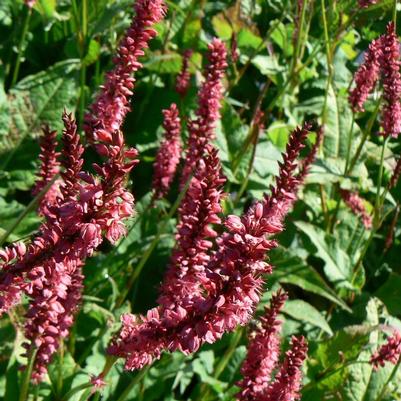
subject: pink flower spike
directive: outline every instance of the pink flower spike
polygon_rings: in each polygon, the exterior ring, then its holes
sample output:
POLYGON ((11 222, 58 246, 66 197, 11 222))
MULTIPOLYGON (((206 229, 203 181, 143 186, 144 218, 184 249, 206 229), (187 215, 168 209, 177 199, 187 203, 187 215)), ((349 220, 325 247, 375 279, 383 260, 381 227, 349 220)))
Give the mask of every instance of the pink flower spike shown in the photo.
POLYGON ((181 307, 187 308, 191 305, 193 298, 199 296, 202 289, 201 285, 204 280, 206 266, 210 260, 209 251, 213 244, 210 240, 218 235, 210 225, 221 224, 218 214, 222 212, 221 201, 224 196, 222 189, 225 179, 222 172, 217 150, 210 145, 207 148, 207 155, 199 161, 196 171, 179 209, 179 219, 176 240, 176 246, 172 254, 169 266, 162 285, 159 303, 167 309, 168 313, 181 307))
POLYGON ((79 181, 79 174, 81 171, 83 163, 82 154, 83 156, 84 148, 80 142, 80 138, 77 129, 77 125, 71 114, 64 111, 63 116, 64 129, 62 138, 63 144, 63 154, 62 165, 65 169, 61 173, 63 180, 60 190, 62 195, 63 201, 73 200, 78 195, 79 181))
POLYGON ((180 160, 181 152, 181 121, 179 117, 179 111, 176 104, 173 103, 168 110, 163 110, 164 119, 163 126, 165 131, 163 140, 158 151, 154 165, 154 173, 152 186, 154 191, 154 199, 158 199, 166 196, 173 180, 178 165, 180 160))
POLYGON ((177 75, 175 88, 177 93, 182 97, 180 98, 184 98, 187 93, 189 88, 191 75, 189 69, 189 61, 193 53, 194 52, 190 49, 189 49, 184 52, 181 72, 177 75))
POLYGON ((279 334, 281 327, 281 322, 277 318, 278 314, 282 308, 287 298, 287 294, 280 291, 273 295, 270 303, 270 307, 266 307, 264 316, 261 319, 261 325, 252 336, 249 342, 247 356, 242 366, 241 371, 243 379, 237 384, 242 390, 238 396, 238 401, 251 401, 258 400, 263 395, 267 388, 271 379, 272 373, 278 362, 280 350, 280 341, 279 334))
POLYGON ((395 32, 394 22, 390 22, 387 27, 387 33, 382 38, 381 44, 382 54, 381 71, 382 75, 384 92, 383 96, 386 103, 382 111, 382 118, 381 122, 385 136, 397 137, 401 131, 401 99, 400 48, 400 43, 395 32))
POLYGON ((352 211, 355 215, 360 216, 365 227, 368 229, 372 228, 372 217, 368 213, 363 202, 363 200, 358 194, 344 189, 340 189, 340 193, 341 197, 345 203, 352 211))
MULTIPOLYGON (((309 124, 303 128, 296 129, 291 136, 276 185, 273 189, 271 197, 267 197, 253 206, 241 217, 229 216, 225 224, 228 231, 216 238, 217 250, 212 254, 205 268, 201 265, 200 274, 194 269, 191 277, 197 277, 195 291, 189 279, 189 287, 193 293, 185 298, 186 303, 178 303, 170 296, 166 300, 173 299, 172 306, 161 297, 163 304, 149 311, 147 315, 138 319, 132 315, 123 316, 123 326, 118 337, 109 348, 109 353, 126 359, 126 368, 130 370, 139 369, 160 357, 162 350, 172 351, 179 350, 187 354, 197 351, 204 342, 213 343, 222 337, 224 333, 232 331, 239 325, 246 325, 251 318, 259 301, 263 286, 263 274, 271 272, 272 268, 266 261, 267 252, 278 245, 270 236, 282 231, 284 217, 296 199, 296 191, 301 182, 295 176, 298 165, 296 160, 307 136, 309 124)), ((188 248, 188 255, 193 258, 197 256, 197 248, 188 248)), ((210 246, 208 242, 198 243, 206 250, 210 246)), ((198 221, 191 222, 189 233, 198 221)), ((186 263, 182 263, 181 271, 185 272, 186 263)), ((174 269, 170 277, 174 280, 174 269)))
POLYGON ((135 13, 132 23, 126 34, 121 41, 116 55, 113 60, 115 66, 106 76, 106 82, 102 87, 94 103, 90 106, 90 110, 85 117, 85 123, 84 127, 87 137, 90 142, 99 142, 111 143, 113 132, 120 129, 126 115, 130 109, 129 100, 133 93, 135 80, 131 75, 142 68, 142 64, 138 61, 139 57, 143 56, 145 50, 148 46, 149 41, 156 35, 156 31, 152 28, 155 24, 161 21, 165 13, 165 5, 163 0, 136 0, 134 7, 135 13))
POLYGON ((307 351, 308 349, 306 339, 302 337, 292 337, 290 350, 286 352, 286 357, 272 384, 268 388, 264 396, 259 399, 262 401, 295 401, 300 399, 300 395, 299 392, 301 387, 302 375, 301 368, 303 363, 307 356, 307 351))
POLYGON ((382 55, 382 38, 372 41, 364 57, 364 62, 359 67, 354 77, 355 87, 350 93, 349 98, 349 102, 353 111, 355 112, 364 111, 364 104, 372 91, 379 77, 380 66, 380 62, 382 55))
MULTIPOLYGON (((58 173, 60 164, 58 160, 60 153, 56 152, 57 142, 56 138, 57 134, 57 131, 51 131, 48 126, 43 126, 43 135, 40 141, 40 151, 39 158, 41 163, 36 182, 32 192, 34 196, 38 195, 54 178, 58 173)), ((49 207, 54 205, 59 194, 60 179, 53 183, 41 200, 39 204, 39 214, 43 216, 47 213, 49 207)))
POLYGON ((387 342, 380 347, 371 357, 370 361, 376 371, 380 367, 384 367, 386 361, 396 365, 400 357, 401 353, 401 334, 399 331, 395 331, 393 335, 387 339, 387 342))
POLYGON ((214 38, 208 47, 208 57, 209 63, 205 74, 204 81, 198 93, 198 108, 196 112, 196 118, 188 122, 189 139, 188 140, 188 148, 186 152, 185 161, 181 179, 181 186, 184 186, 203 154, 206 144, 210 142, 215 136, 214 132, 216 124, 220 116, 220 105, 223 95, 223 86, 222 81, 227 65, 226 59, 227 57, 227 51, 223 42, 219 39, 214 38))

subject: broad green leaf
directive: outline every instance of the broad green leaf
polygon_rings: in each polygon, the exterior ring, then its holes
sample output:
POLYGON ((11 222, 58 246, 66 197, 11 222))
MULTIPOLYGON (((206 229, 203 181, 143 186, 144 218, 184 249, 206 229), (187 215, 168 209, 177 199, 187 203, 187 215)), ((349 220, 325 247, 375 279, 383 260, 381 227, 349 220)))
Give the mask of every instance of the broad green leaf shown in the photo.
POLYGON ((94 63, 99 59, 101 47, 99 42, 95 40, 92 39, 89 43, 88 49, 86 54, 83 60, 83 65, 88 66, 94 63))
POLYGON ((301 321, 303 323, 308 323, 312 325, 321 329, 330 335, 333 335, 333 332, 323 315, 314 307, 308 303, 304 301, 300 300, 288 300, 283 309, 284 313, 292 317, 293 319, 301 321))
MULTIPOLYGON (((48 69, 37 74, 26 77, 15 86, 9 93, 9 106, 12 118, 12 124, 8 135, 13 138, 13 142, 16 143, 23 140, 26 135, 32 135, 39 132, 40 128, 43 123, 48 123, 52 129, 59 130, 63 127, 61 118, 63 110, 74 111, 76 105, 78 94, 77 78, 76 73, 79 64, 77 60, 67 60, 56 64, 48 69)), ((0 151, 5 150, 0 147, 0 151)))
POLYGON ((345 158, 347 154, 348 143, 350 143, 351 149, 349 154, 353 155, 357 145, 356 137, 360 132, 357 125, 352 123, 352 112, 345 97, 338 93, 335 93, 333 86, 330 85, 328 89, 326 111, 326 120, 323 146, 324 152, 326 156, 335 158, 338 157, 345 158))
POLYGON ((317 254, 325 263, 324 271, 329 280, 340 287, 352 288, 351 284, 352 274, 352 265, 348 255, 341 249, 334 238, 326 233, 320 228, 309 223, 298 221, 294 223, 298 228, 308 236, 310 240, 317 250, 317 254))
POLYGON ((151 71, 154 71, 159 73, 163 73, 176 74, 180 72, 182 63, 182 57, 177 53, 169 53, 164 55, 160 54, 159 55, 153 54, 150 58, 148 62, 144 63, 144 68, 145 67, 151 71))
POLYGON ((398 315, 400 312, 401 298, 401 294, 400 290, 401 286, 401 277, 399 274, 391 273, 389 277, 385 283, 375 292, 375 296, 376 296, 384 303, 391 314, 398 315))
POLYGON ((281 159, 281 154, 279 150, 270 142, 266 141, 260 141, 257 145, 256 150, 253 167, 255 171, 261 178, 265 178, 270 175, 277 175, 279 171, 279 167, 277 161, 281 159))
POLYGON ((252 59, 252 64, 259 70, 261 74, 268 76, 273 79, 275 75, 282 71, 283 71, 283 67, 279 66, 276 56, 272 56, 258 55, 252 59))
POLYGON ((215 15, 212 19, 212 24, 214 29, 217 34, 217 36, 223 40, 229 40, 231 37, 233 31, 231 26, 226 19, 223 14, 215 15))
POLYGON ((335 303, 345 310, 351 313, 351 310, 336 294, 327 284, 324 280, 312 267, 308 265, 300 258, 296 256, 292 256, 290 250, 279 249, 281 252, 282 259, 277 260, 275 254, 272 258, 272 262, 275 267, 272 277, 272 280, 277 280, 281 283, 285 283, 295 285, 306 291, 319 295, 335 303))

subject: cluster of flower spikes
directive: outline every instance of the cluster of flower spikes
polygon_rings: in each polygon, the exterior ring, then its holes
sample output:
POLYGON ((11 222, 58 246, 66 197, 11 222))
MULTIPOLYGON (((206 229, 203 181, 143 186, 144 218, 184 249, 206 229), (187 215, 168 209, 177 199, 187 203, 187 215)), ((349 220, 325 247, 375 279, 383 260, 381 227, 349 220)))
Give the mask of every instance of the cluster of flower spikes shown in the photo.
POLYGON ((170 350, 181 349, 180 345, 168 331, 186 320, 188 312, 193 308, 193 304, 200 298, 202 289, 201 284, 205 279, 205 267, 210 258, 208 251, 213 245, 211 241, 217 234, 210 225, 221 223, 218 215, 221 211, 220 201, 222 196, 222 186, 225 181, 222 175, 220 163, 216 150, 209 144, 205 148, 205 153, 199 161, 179 209, 179 219, 175 246, 161 289, 161 294, 159 298, 159 306, 149 311, 146 317, 137 318, 133 315, 126 315, 122 316, 123 326, 120 336, 121 341, 116 342, 109 347, 109 352, 115 355, 127 358, 126 365, 127 369, 134 369, 150 363, 161 355, 162 350, 170 350))
MULTIPOLYGON (((78 307, 82 288, 82 278, 81 268, 86 258, 92 254, 102 241, 102 234, 112 242, 117 241, 125 232, 124 218, 132 215, 134 198, 125 188, 126 178, 136 163, 137 150, 133 149, 126 149, 120 125, 113 124, 113 131, 109 124, 110 113, 97 116, 98 125, 90 127, 86 125, 86 133, 100 155, 108 158, 101 165, 95 164, 96 177, 81 170, 83 162, 81 156, 84 148, 80 145, 75 123, 69 115, 65 114, 63 118, 65 127, 63 138, 65 157, 62 163, 63 170, 61 176, 63 181, 60 187, 60 193, 54 205, 49 208, 38 234, 27 247, 21 243, 13 245, 0 252, 0 315, 19 302, 23 292, 31 298, 25 326, 25 335, 29 342, 26 346, 28 355, 37 348, 32 377, 35 382, 42 380, 46 372, 46 368, 62 337, 66 336, 73 321, 74 314, 78 307), (110 128, 110 132, 98 131, 99 126, 110 128), (105 122, 100 121, 101 117, 105 117, 105 122)), ((135 61, 137 56, 143 54, 139 46, 146 47, 149 39, 154 36, 154 31, 149 28, 151 24, 159 21, 164 14, 164 3, 159 0, 138 0, 136 4, 136 14, 131 28, 122 43, 135 44, 130 50, 135 49, 135 57, 129 60, 134 66, 130 71, 136 71, 140 64, 135 61), (140 40, 129 39, 132 34, 138 34, 140 40)), ((122 45, 117 58, 115 71, 127 73, 127 58, 122 56, 128 49, 122 45)), ((110 88, 116 83, 107 81, 103 89, 110 88)), ((128 78, 124 74, 117 78, 126 83, 128 78)), ((104 105, 104 96, 100 95, 96 100, 104 105)), ((116 79, 116 74, 109 74, 106 79, 111 80, 116 79)), ((102 106, 92 105, 93 110, 100 110, 102 106)), ((119 102, 125 113, 127 107, 119 102)), ((128 92, 125 90, 126 98, 128 102, 128 92)), ((117 114, 122 117, 123 112, 117 114)))
POLYGON ((364 62, 358 69, 354 78, 356 84, 349 96, 349 102, 354 112, 363 111, 363 106, 369 94, 373 90, 380 74, 383 84, 383 96, 385 103, 381 112, 381 125, 383 129, 383 135, 397 137, 401 131, 401 102, 400 43, 396 34, 394 23, 390 22, 387 26, 387 32, 378 39, 373 41, 370 45, 366 53, 364 62))
POLYGON ((181 122, 177 106, 174 102, 169 109, 163 110, 164 120, 163 119, 164 137, 162 141, 153 166, 154 172, 152 186, 154 193, 154 199, 158 199, 167 195, 179 164, 181 155, 181 122))
POLYGON ((270 304, 261 320, 261 327, 257 329, 249 343, 248 348, 247 356, 241 368, 241 373, 243 378, 238 384, 242 391, 238 394, 238 401, 294 401, 300 398, 299 392, 301 384, 301 367, 307 355, 307 344, 304 337, 293 337, 291 341, 291 346, 283 363, 279 367, 280 343, 280 339, 279 335, 281 327, 281 323, 277 318, 278 314, 282 308, 287 298, 287 294, 280 292, 273 294, 270 304), (273 381, 272 376, 275 370, 278 371, 273 381))
POLYGON ((186 49, 183 55, 182 67, 180 73, 177 75, 175 89, 178 94, 183 98, 187 93, 189 88, 191 75, 189 69, 189 61, 193 53, 194 52, 190 49, 186 49))
POLYGON ((221 200, 225 196, 222 190, 225 179, 222 172, 217 150, 209 143, 205 150, 205 154, 200 160, 178 211, 179 215, 176 238, 176 245, 172 252, 171 259, 160 290, 161 294, 158 301, 167 315, 182 309, 186 310, 191 307, 193 300, 200 296, 202 289, 201 285, 205 278, 205 269, 210 260, 209 250, 213 247, 212 239, 217 237, 217 233, 212 226, 222 224, 219 215, 222 211, 221 200))
POLYGON ((198 99, 198 107, 196 111, 196 118, 188 121, 188 130, 189 134, 188 143, 181 180, 181 187, 183 187, 192 173, 203 153, 207 143, 214 139, 214 133, 216 124, 220 117, 220 105, 223 95, 223 85, 222 81, 227 65, 227 51, 223 42, 219 39, 214 38, 208 46, 208 59, 209 63, 206 72, 204 82, 199 90, 198 99))
MULTIPOLYGON (((308 123, 302 128, 297 129, 291 134, 283 161, 280 165, 280 174, 270 196, 266 196, 263 201, 257 203, 241 217, 229 216, 225 222, 227 231, 216 238, 217 250, 211 253, 203 274, 198 276, 201 288, 197 295, 191 297, 188 305, 180 304, 178 309, 174 303, 172 312, 161 305, 149 311, 146 316, 138 317, 131 314, 123 315, 122 320, 123 326, 119 335, 113 342, 109 349, 109 353, 126 359, 126 368, 130 370, 138 369, 158 358, 163 350, 170 351, 179 350, 187 354, 194 352, 205 342, 212 343, 218 340, 226 332, 234 330, 238 325, 247 325, 259 300, 264 282, 261 275, 271 272, 271 266, 265 262, 266 253, 278 244, 267 237, 283 230, 283 219, 296 199, 296 192, 301 182, 297 173, 298 165, 297 160, 311 127, 308 123)), ((175 284, 180 288, 178 276, 175 284)))
POLYGON ((280 291, 272 296, 269 307, 265 307, 265 313, 260 319, 260 327, 253 333, 248 345, 247 356, 242 365, 241 370, 242 379, 237 385, 242 389, 238 396, 239 401, 256 401, 266 390, 269 385, 274 370, 278 363, 280 348, 280 338, 279 336, 282 322, 277 318, 279 313, 288 297, 286 293, 280 291))
POLYGON ((85 124, 84 128, 89 141, 103 141, 110 142, 113 131, 120 129, 124 119, 130 108, 129 100, 133 93, 135 79, 132 74, 139 70, 143 66, 138 60, 139 57, 144 55, 144 51, 148 46, 149 41, 158 33, 151 27, 155 24, 161 21, 164 16, 166 10, 165 5, 163 0, 137 0, 135 4, 135 16, 130 27, 120 43, 117 53, 113 60, 115 65, 113 69, 107 73, 106 81, 100 92, 85 117, 85 124))
POLYGON ((63 133, 64 157, 61 163, 63 170, 61 174, 62 182, 54 205, 48 207, 44 222, 39 229, 38 234, 27 247, 20 245, 10 248, 0 256, 3 260, 0 273, 0 298, 1 312, 5 312, 20 300, 21 294, 25 294, 30 298, 25 325, 25 336, 28 341, 25 345, 28 356, 36 349, 35 360, 32 377, 33 381, 41 381, 46 373, 48 365, 59 344, 61 338, 66 337, 80 303, 83 278, 81 269, 87 257, 92 255, 102 241, 102 233, 109 237, 111 229, 110 222, 116 223, 132 212, 132 195, 128 200, 123 198, 114 171, 118 171, 118 175, 127 174, 137 161, 131 159, 136 156, 136 152, 125 150, 121 134, 117 132, 113 135, 113 143, 109 146, 110 159, 96 168, 103 174, 101 181, 82 171, 82 156, 84 149, 80 143, 75 122, 66 112, 63 117, 65 128, 63 133), (117 194, 110 190, 108 196, 103 196, 108 186, 116 184, 117 194), (109 203, 104 203, 105 198, 109 203))
POLYGON ((43 134, 40 141, 40 152, 39 156, 40 162, 40 169, 38 173, 35 185, 32 191, 32 195, 36 196, 40 195, 42 191, 47 191, 40 201, 38 210, 40 215, 44 216, 49 212, 48 207, 54 205, 59 194, 59 188, 61 180, 53 181, 59 172, 59 163, 58 158, 60 155, 56 150, 58 144, 56 139, 57 135, 57 131, 51 131, 49 127, 46 124, 43 128, 43 134), (46 188, 49 186, 50 184, 50 188, 46 188))
POLYGON ((364 226, 368 229, 372 228, 372 217, 367 211, 362 198, 356 193, 344 189, 340 189, 340 193, 341 197, 345 203, 355 215, 360 216, 361 219, 364 226))
POLYGON ((390 362, 395 365, 398 361, 401 355, 401 333, 396 329, 392 336, 390 336, 387 340, 372 356, 370 361, 373 366, 376 370, 384 366, 386 361, 390 362))

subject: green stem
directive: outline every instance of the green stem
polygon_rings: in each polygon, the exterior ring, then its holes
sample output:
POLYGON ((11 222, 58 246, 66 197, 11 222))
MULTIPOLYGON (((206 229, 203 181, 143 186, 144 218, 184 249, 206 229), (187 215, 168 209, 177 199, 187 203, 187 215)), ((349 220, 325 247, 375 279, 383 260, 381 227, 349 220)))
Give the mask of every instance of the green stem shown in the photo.
POLYGON ((378 177, 377 187, 375 203, 374 212, 374 220, 375 218, 374 225, 376 226, 379 220, 380 220, 381 198, 380 194, 381 190, 384 168, 384 158, 386 146, 389 139, 389 137, 387 137, 383 142, 381 154, 379 170, 378 177))
POLYGON ((126 388, 117 400, 118 401, 125 401, 128 396, 133 389, 144 377, 149 370, 151 368, 148 366, 137 373, 137 374, 134 378, 126 388))
POLYGON ((32 351, 34 352, 30 352, 30 354, 28 357, 28 364, 25 371, 20 393, 19 397, 19 401, 27 401, 29 396, 29 388, 33 369, 34 363, 35 363, 37 350, 32 351))
POLYGON ((90 397, 92 393, 92 389, 89 388, 85 391, 84 391, 79 400, 80 401, 85 401, 89 400, 90 397))
POLYGON ((62 394, 63 382, 63 378, 64 350, 64 345, 63 341, 61 341, 60 346, 60 350, 58 364, 57 384, 56 386, 57 396, 59 396, 62 394))
POLYGON ((348 167, 347 174, 346 172, 347 175, 351 173, 357 162, 358 161, 361 154, 363 148, 371 132, 378 113, 380 108, 380 99, 379 99, 376 106, 375 110, 369 120, 366 129, 363 134, 363 136, 358 146, 357 150, 348 167))
MULTIPOLYGON (((86 400, 91 393, 92 392, 92 388, 93 386, 91 382, 88 382, 80 385, 70 390, 62 399, 63 401, 67 401, 73 396, 77 393, 83 390, 88 389, 87 391, 83 393, 80 399, 82 400, 86 400)), ((110 355, 108 355, 106 359, 104 367, 102 371, 102 372, 98 375, 104 379, 105 379, 112 368, 116 362, 118 358, 110 355)))
POLYGON ((305 17, 306 10, 307 0, 302 0, 301 7, 302 7, 301 11, 301 15, 299 20, 298 33, 295 50, 294 52, 290 76, 294 78, 296 76, 294 73, 297 67, 298 63, 298 58, 299 56, 303 38, 303 28, 305 17))
POLYGON ((374 209, 373 226, 370 235, 368 239, 365 243, 365 245, 358 260, 353 269, 354 273, 352 279, 353 284, 362 266, 362 263, 376 232, 378 231, 384 219, 381 220, 380 211, 382 206, 380 193, 383 175, 384 167, 384 156, 386 147, 389 137, 387 137, 383 142, 379 169, 377 183, 377 187, 375 203, 374 209))
POLYGON ((80 33, 78 36, 78 43, 80 51, 81 64, 80 69, 80 86, 79 109, 79 119, 80 129, 82 126, 84 117, 86 101, 85 97, 86 75, 86 66, 84 60, 86 53, 87 40, 88 28, 88 23, 87 12, 88 14, 87 0, 82 0, 81 15, 80 33))
POLYGON ((23 23, 23 27, 20 39, 18 46, 18 49, 17 58, 14 70, 12 79, 11 86, 13 86, 17 83, 20 68, 22 56, 23 56, 23 48, 28 30, 29 26, 30 18, 31 18, 32 10, 31 8, 27 7, 25 18, 23 23))
POLYGON ((319 378, 310 382, 303 387, 303 391, 309 390, 317 385, 322 381, 335 374, 350 366, 358 364, 370 364, 370 361, 350 361, 348 362, 343 364, 338 368, 328 372, 328 373, 323 375, 319 378))
POLYGON ((381 401, 386 393, 387 390, 389 385, 393 379, 394 379, 401 364, 401 358, 400 356, 397 363, 394 367, 391 374, 383 387, 376 401, 381 401))
POLYGON ((42 190, 37 196, 35 196, 25 209, 18 217, 16 221, 9 227, 5 233, 0 239, 0 248, 12 233, 19 225, 31 211, 35 209, 38 203, 43 197, 47 192, 57 178, 58 176, 57 174, 42 190))
POLYGON ((394 25, 395 30, 396 32, 397 16, 397 4, 398 0, 394 0, 393 7, 393 15, 392 17, 394 25))
POLYGON ((163 233, 168 222, 173 216, 178 208, 188 189, 193 176, 191 176, 177 198, 174 204, 171 208, 165 220, 160 225, 155 237, 152 242, 144 253, 138 264, 134 270, 127 283, 124 290, 119 297, 116 302, 116 308, 120 307, 123 303, 129 293, 132 286, 140 274, 142 270, 152 253, 158 243, 160 238, 163 233))
POLYGON ((65 395, 62 399, 62 401, 67 401, 71 398, 76 394, 83 390, 88 389, 92 387, 92 383, 88 382, 90 383, 85 383, 73 388, 67 393, 65 395))
MULTIPOLYGON (((223 372, 229 362, 239 343, 242 337, 243 331, 244 331, 241 326, 234 334, 231 340, 228 348, 223 356, 220 360, 214 372, 213 378, 218 379, 223 372)), ((210 394, 209 388, 204 384, 202 384, 200 390, 198 399, 201 401, 207 401, 210 394)))

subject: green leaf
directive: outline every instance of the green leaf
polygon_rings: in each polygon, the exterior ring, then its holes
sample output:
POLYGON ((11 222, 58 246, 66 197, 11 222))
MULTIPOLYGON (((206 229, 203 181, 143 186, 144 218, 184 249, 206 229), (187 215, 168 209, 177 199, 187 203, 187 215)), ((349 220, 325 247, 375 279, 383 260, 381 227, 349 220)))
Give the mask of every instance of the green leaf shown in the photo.
MULTIPOLYGON (((12 124, 8 135, 15 139, 12 142, 17 143, 23 139, 26 135, 32 135, 39 132, 40 128, 43 123, 48 123, 52 129, 61 130, 62 126, 62 122, 61 118, 63 110, 74 111, 76 105, 78 94, 77 76, 76 75, 79 64, 78 60, 67 60, 58 63, 48 69, 37 74, 28 76, 22 80, 10 91, 9 98, 9 104, 12 120, 12 124)), ((0 152, 7 150, 0 143, 0 152)))
POLYGON ((275 56, 270 56, 258 55, 252 59, 252 64, 259 70, 261 74, 268 76, 273 79, 275 75, 282 71, 283 71, 283 67, 279 66, 277 59, 275 56))
POLYGON ((101 47, 99 42, 95 40, 91 39, 88 48, 87 53, 82 61, 83 65, 88 66, 94 63, 99 59, 101 47))
POLYGON ((335 238, 327 234, 320 228, 309 223, 298 221, 294 223, 302 232, 308 236, 310 240, 317 250, 317 254, 325 263, 324 271, 329 280, 340 287, 352 288, 351 284, 352 276, 352 265, 348 255, 338 245, 335 238))
POLYGON ((382 301, 386 306, 390 313, 394 315, 398 315, 400 311, 401 299, 401 294, 400 290, 401 286, 401 277, 399 274, 391 273, 389 277, 385 283, 376 291, 375 296, 382 300, 382 301))
POLYGON ((326 120, 323 146, 324 152, 327 157, 338 157, 345 158, 347 154, 347 150, 350 134, 352 138, 350 154, 353 155, 357 145, 356 137, 361 133, 356 123, 352 125, 352 112, 345 97, 340 94, 335 92, 332 86, 330 85, 327 93, 326 120))
POLYGON ((278 250, 281 254, 282 259, 277 260, 275 253, 272 257, 272 262, 275 267, 272 277, 272 280, 277 280, 281 283, 296 285, 304 290, 321 296, 338 305, 346 311, 351 312, 351 309, 336 294, 327 284, 321 276, 311 266, 307 264, 299 257, 291 255, 291 250, 279 248, 278 250))
POLYGON ((294 319, 302 322, 303 323, 308 323, 312 325, 321 329, 330 335, 333 335, 333 332, 323 315, 314 307, 308 303, 304 301, 300 300, 288 300, 283 309, 284 313, 289 315, 294 319))

